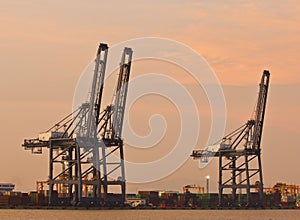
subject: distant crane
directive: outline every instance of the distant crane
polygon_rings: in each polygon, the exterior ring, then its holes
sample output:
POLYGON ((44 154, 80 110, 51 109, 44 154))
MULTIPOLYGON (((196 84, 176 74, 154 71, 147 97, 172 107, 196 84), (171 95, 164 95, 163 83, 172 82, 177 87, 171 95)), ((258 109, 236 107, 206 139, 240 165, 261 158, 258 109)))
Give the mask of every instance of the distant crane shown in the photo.
POLYGON ((25 139, 23 145, 24 149, 29 149, 34 153, 42 154, 42 148, 49 148, 49 205, 67 204, 82 205, 80 204, 97 205, 108 205, 112 203, 122 205, 125 201, 125 176, 122 134, 122 128, 128 85, 132 55, 132 50, 129 48, 125 48, 121 59, 120 70, 116 93, 116 98, 114 104, 109 105, 104 111, 100 112, 103 92, 105 73, 108 51, 108 45, 101 43, 98 49, 96 58, 90 98, 89 102, 84 103, 76 110, 57 123, 46 132, 39 134, 39 137, 35 139, 25 139), (106 162, 107 157, 112 155, 116 150, 119 150, 120 161, 116 167, 108 172, 106 168, 108 164, 106 162), (112 200, 108 195, 108 185, 121 185, 120 196, 114 196, 112 200), (117 181, 112 178, 108 181, 108 177, 121 168, 120 177, 117 181), (108 154, 106 153, 107 149, 116 148, 108 154), (114 124, 109 124, 112 117, 114 124), (90 189, 91 194, 88 194, 87 189, 90 189), (110 132, 114 136, 107 136, 110 132), (67 190, 59 192, 62 188, 67 190))
POLYGON ((269 71, 265 70, 262 75, 261 81, 259 87, 259 94, 254 118, 249 120, 243 125, 223 138, 219 143, 208 147, 204 150, 194 150, 191 156, 195 159, 199 159, 204 163, 208 162, 209 157, 219 157, 219 206, 262 206, 263 202, 263 176, 261 160, 261 143, 264 119, 268 92, 270 75, 269 71), (237 196, 237 189, 246 190, 246 201, 239 200, 237 196), (231 196, 228 198, 224 198, 227 196, 224 192, 225 189, 231 189, 231 196), (258 198, 256 195, 258 194, 251 191, 253 188, 259 193, 258 198))

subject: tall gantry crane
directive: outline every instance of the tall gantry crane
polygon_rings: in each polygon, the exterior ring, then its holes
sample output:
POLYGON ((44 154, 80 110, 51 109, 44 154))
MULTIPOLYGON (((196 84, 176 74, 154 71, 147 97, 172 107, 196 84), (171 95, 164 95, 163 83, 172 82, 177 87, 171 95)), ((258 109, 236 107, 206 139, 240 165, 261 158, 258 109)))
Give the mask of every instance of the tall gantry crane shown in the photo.
POLYGON ((270 75, 269 71, 265 70, 263 73, 259 87, 259 93, 254 118, 249 120, 242 126, 226 136, 217 144, 209 146, 204 150, 193 150, 191 157, 198 159, 203 163, 207 163, 210 157, 219 157, 219 206, 262 206, 263 202, 263 178, 261 158, 261 143, 264 119, 268 92, 270 75), (237 189, 246 191, 247 196, 245 202, 237 195, 237 189), (225 190, 231 190, 231 197, 225 194, 225 190))
MULTIPOLYGON (((123 148, 123 143, 119 132, 119 136, 109 137, 104 140, 103 125, 108 124, 109 117, 114 117, 118 111, 110 111, 108 118, 104 117, 108 109, 113 109, 117 106, 122 109, 120 118, 115 122, 122 127, 124 110, 125 106, 132 53, 131 49, 125 47, 121 62, 120 69, 120 73, 118 83, 126 74, 126 84, 122 83, 117 89, 116 94, 121 93, 118 103, 113 104, 106 108, 102 113, 100 113, 108 51, 108 45, 100 43, 95 61, 95 66, 90 97, 89 102, 83 103, 79 108, 57 123, 46 132, 39 134, 39 137, 35 139, 25 139, 23 145, 24 149, 29 149, 34 153, 42 153, 42 148, 49 148, 49 205, 68 204, 72 204, 105 205, 114 202, 120 204, 124 204, 125 198, 125 180, 123 148), (122 143, 120 150, 120 158, 122 166, 122 179, 118 181, 114 180, 107 181, 108 177, 111 173, 101 172, 101 166, 106 167, 106 155, 102 155, 108 147, 115 146, 114 143, 118 143, 122 143), (121 192, 119 199, 111 201, 107 195, 107 185, 113 183, 122 185, 121 192), (125 64, 124 54, 131 50, 130 58, 125 64), (118 142, 115 142, 115 137, 118 137, 118 142)), ((110 130, 115 132, 114 126, 110 130)))

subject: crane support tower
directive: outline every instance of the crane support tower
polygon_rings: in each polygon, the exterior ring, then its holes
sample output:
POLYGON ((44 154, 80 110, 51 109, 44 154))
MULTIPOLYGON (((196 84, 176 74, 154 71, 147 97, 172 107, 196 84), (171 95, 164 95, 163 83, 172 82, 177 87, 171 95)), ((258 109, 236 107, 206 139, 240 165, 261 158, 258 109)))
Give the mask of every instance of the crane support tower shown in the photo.
POLYGON ((132 57, 132 53, 133 53, 131 48, 124 48, 123 54, 121 59, 119 75, 116 89, 114 103, 106 107, 106 108, 101 115, 99 122, 100 123, 98 132, 101 136, 101 140, 102 157, 101 164, 103 176, 102 179, 104 191, 104 200, 106 201, 106 205, 109 205, 119 203, 124 204, 125 200, 125 177, 124 156, 122 135, 122 131, 124 116, 125 107, 128 88, 128 84, 130 73, 132 57), (110 188, 114 188, 111 186, 119 186, 121 190, 121 198, 112 197, 110 192, 110 188), (115 176, 118 178, 115 180, 110 180, 108 176, 115 176), (113 153, 118 153, 119 157, 117 159, 113 153))
POLYGON ((43 148, 49 149, 49 178, 47 181, 49 184, 49 205, 117 205, 123 205, 125 201, 125 176, 122 131, 123 120, 126 100, 132 55, 132 50, 129 48, 125 48, 121 59, 120 70, 117 87, 115 102, 107 107, 101 112, 101 106, 108 52, 108 45, 100 43, 95 61, 95 65, 89 101, 84 103, 77 109, 57 123, 47 131, 39 134, 39 137, 35 139, 25 139, 22 146, 27 150, 31 150, 32 153, 41 154, 43 148), (106 168, 112 164, 107 160, 107 156, 112 156, 119 149, 119 163, 112 163, 117 166, 112 170, 106 168), (120 192, 111 197, 108 188, 109 185, 120 185, 120 192), (121 176, 116 178, 111 174, 120 168, 121 172, 121 176), (113 150, 106 154, 108 148, 113 150), (113 124, 110 123, 112 118, 113 124))
POLYGON ((209 146, 204 150, 194 150, 191 156, 195 159, 200 159, 200 162, 207 163, 209 157, 215 157, 219 158, 219 207, 230 206, 246 206, 250 207, 263 205, 263 176, 261 158, 261 143, 264 120, 267 99, 270 75, 269 71, 265 70, 263 73, 259 87, 259 91, 254 118, 249 120, 242 126, 223 138, 221 141, 214 145, 209 146), (241 191, 246 191, 246 198, 241 198, 241 191), (226 193, 226 191, 231 190, 230 194, 226 193), (238 197, 237 190, 239 190, 240 194, 238 197))

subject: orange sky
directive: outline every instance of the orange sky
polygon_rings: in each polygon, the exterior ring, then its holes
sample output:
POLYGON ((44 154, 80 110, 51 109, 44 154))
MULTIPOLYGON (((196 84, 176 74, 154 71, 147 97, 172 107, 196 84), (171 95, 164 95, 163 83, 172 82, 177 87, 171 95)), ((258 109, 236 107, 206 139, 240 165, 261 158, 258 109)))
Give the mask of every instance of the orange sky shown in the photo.
MULTIPOLYGON (((94 57, 98 43, 105 42, 111 45, 133 38, 142 37, 162 37, 177 40, 189 46, 205 57, 216 73, 224 87, 228 114, 227 123, 227 132, 246 122, 251 113, 256 96, 259 79, 263 69, 268 68, 271 73, 271 84, 263 142, 263 167, 266 185, 272 185, 279 181, 300 184, 300 178, 294 170, 300 151, 298 147, 300 99, 300 70, 298 58, 300 53, 300 4, 295 0, 262 1, 254 0, 236 1, 232 0, 198 1, 189 0, 141 1, 136 0, 107 2, 74 0, 70 1, 47 0, 43 1, 33 0, 29 1, 14 0, 1 2, 0 15, 0 70, 1 74, 0 89, 1 106, 0 115, 1 152, 0 181, 16 183, 17 190, 34 190, 35 181, 47 179, 47 153, 41 156, 32 155, 21 148, 22 138, 35 137, 37 133, 46 129, 71 111, 73 92, 82 70, 94 57)), ((212 182, 217 180, 217 162, 215 161, 202 171, 198 169, 197 162, 190 160, 172 176, 157 182, 144 185, 129 185, 129 190, 133 191, 140 188, 161 188, 162 184, 169 189, 180 189, 183 184, 204 183, 204 177, 208 174, 212 176, 212 182)), ((160 112, 159 105, 152 108, 160 112)), ((217 189, 215 183, 212 189, 217 189)))

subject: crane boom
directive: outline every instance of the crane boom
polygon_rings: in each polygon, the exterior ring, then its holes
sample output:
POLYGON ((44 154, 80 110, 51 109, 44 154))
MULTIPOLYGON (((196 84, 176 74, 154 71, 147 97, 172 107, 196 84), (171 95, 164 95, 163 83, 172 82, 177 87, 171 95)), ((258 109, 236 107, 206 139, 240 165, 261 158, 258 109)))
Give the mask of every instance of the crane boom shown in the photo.
POLYGON ((255 149, 259 149, 260 147, 262 134, 264 121, 265 112, 267 99, 269 85, 269 81, 270 75, 269 71, 265 70, 263 73, 261 80, 259 93, 257 105, 256 110, 256 114, 254 127, 253 140, 253 148, 255 149))
POLYGON ((128 82, 130 74, 132 55, 132 49, 130 48, 126 48, 125 46, 123 53, 120 65, 120 69, 119 74, 116 91, 116 95, 114 105, 113 123, 113 127, 114 127, 112 136, 114 137, 121 138, 122 136, 122 129, 126 102, 128 87, 128 82))
POLYGON ((89 112, 87 122, 87 137, 92 137, 96 136, 99 117, 101 105, 104 82, 106 64, 108 51, 108 45, 106 44, 101 43, 99 46, 97 53, 97 56, 95 60, 95 66, 93 79, 89 106, 89 112))
POLYGON ((49 148, 49 143, 50 139, 59 138, 72 138, 73 134, 79 135, 77 136, 94 138, 96 133, 99 120, 99 115, 101 104, 103 89, 105 72, 108 50, 108 44, 100 43, 97 51, 97 55, 95 59, 95 66, 92 84, 90 99, 88 103, 83 103, 80 107, 70 114, 58 122, 53 126, 45 132, 40 133, 38 138, 32 139, 25 139, 22 145, 26 150, 30 150, 35 153, 42 154, 42 148, 49 148))

